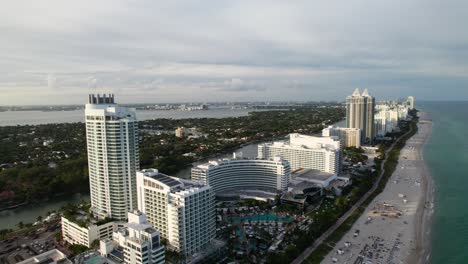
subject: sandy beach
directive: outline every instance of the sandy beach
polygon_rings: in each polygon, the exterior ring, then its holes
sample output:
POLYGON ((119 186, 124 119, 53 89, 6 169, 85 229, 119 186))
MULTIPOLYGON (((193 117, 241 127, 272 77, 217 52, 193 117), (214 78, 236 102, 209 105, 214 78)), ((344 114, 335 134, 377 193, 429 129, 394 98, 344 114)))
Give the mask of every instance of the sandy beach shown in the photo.
POLYGON ((432 131, 432 123, 426 113, 421 113, 418 128, 418 133, 408 140, 400 154, 398 166, 386 186, 383 192, 376 197, 346 235, 335 245, 330 245, 335 248, 326 256, 322 263, 375 263, 430 263, 430 221, 433 210, 433 186, 431 178, 423 158, 423 148, 432 131))

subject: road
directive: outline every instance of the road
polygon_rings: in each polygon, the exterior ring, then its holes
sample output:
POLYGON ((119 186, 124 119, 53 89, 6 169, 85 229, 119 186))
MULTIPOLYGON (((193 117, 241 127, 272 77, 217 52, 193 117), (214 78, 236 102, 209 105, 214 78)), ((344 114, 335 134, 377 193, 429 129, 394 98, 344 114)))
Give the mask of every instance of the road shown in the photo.
POLYGON ((311 246, 310 246, 293 261, 292 264, 299 264, 303 262, 307 259, 312 252, 313 252, 337 229, 362 205, 374 192, 378 187, 381 180, 385 172, 384 170, 384 166, 387 160, 389 151, 392 151, 396 143, 397 143, 405 136, 413 132, 413 128, 414 127, 410 126, 410 130, 406 133, 397 139, 385 153, 385 158, 381 164, 380 168, 381 172, 378 177, 371 189, 362 196, 344 215, 339 218, 333 226, 332 226, 318 238, 314 242, 311 246))

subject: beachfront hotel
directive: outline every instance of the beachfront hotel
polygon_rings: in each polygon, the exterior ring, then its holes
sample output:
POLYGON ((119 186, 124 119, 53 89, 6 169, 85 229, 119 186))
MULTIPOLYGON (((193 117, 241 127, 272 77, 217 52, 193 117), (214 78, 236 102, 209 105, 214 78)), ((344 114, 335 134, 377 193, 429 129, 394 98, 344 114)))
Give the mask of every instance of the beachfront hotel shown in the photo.
POLYGON ((325 137, 336 137, 340 140, 341 144, 341 147, 354 147, 359 148, 361 145, 361 130, 357 128, 346 128, 333 126, 329 126, 329 127, 323 129, 322 132, 322 136, 325 137))
POLYGON ((382 102, 384 103, 379 103, 376 107, 375 121, 376 133, 378 137, 384 137, 388 133, 394 132, 398 130, 398 123, 402 120, 407 120, 409 111, 409 106, 404 103, 386 102, 382 102))
POLYGON ((96 95, 89 95, 89 100, 85 108, 87 145, 90 187, 91 210, 95 216, 102 219, 108 217, 120 220, 127 219, 127 212, 132 211, 137 208, 136 193, 136 178, 135 173, 139 168, 138 145, 138 127, 135 112, 128 108, 117 105, 114 100, 114 95, 96 95))
POLYGON ((160 232, 162 238, 166 239, 168 243, 168 249, 178 252, 188 258, 192 257, 196 252, 209 246, 210 242, 214 239, 216 230, 215 199, 211 186, 201 183, 168 176, 159 172, 155 169, 147 169, 137 172, 138 209, 144 213, 154 228, 160 232))
POLYGON ((340 170, 340 146, 341 144, 339 140, 331 137, 318 137, 296 134, 298 133, 289 134, 289 142, 282 141, 260 144, 258 146, 258 158, 267 160, 279 157, 289 162, 291 171, 294 171, 300 169, 313 169, 329 173, 338 174, 340 170))
POLYGON ((149 224, 144 214, 138 211, 128 212, 128 222, 121 227, 112 235, 112 239, 107 238, 100 241, 100 252, 102 256, 112 259, 120 259, 123 263, 140 264, 160 264, 165 263, 165 252, 164 247, 161 243, 160 238, 160 233, 149 224))
POLYGON ((374 120, 375 108, 375 97, 370 96, 367 89, 361 94, 358 88, 357 88, 352 95, 346 98, 346 126, 349 128, 357 128, 361 130, 361 143, 372 142, 375 136, 374 120))
POLYGON ((256 159, 226 159, 214 161, 199 165, 191 169, 191 176, 192 180, 201 180, 212 187, 214 192, 218 194, 231 190, 261 190, 286 191, 289 181, 291 170, 288 162, 280 157, 276 157, 270 160, 256 159))

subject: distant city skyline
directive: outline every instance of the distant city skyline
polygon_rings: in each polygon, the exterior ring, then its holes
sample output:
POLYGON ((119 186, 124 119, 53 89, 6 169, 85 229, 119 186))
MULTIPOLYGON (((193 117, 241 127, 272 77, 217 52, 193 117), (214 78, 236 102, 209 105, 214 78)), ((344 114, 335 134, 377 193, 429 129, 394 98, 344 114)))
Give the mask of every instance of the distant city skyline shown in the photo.
POLYGON ((57 0, 40 1, 18 0, 5 3, 0 11, 0 94, 0 105, 82 104, 87 93, 118 93, 120 103, 212 101, 278 101, 283 100, 340 101, 356 88, 369 89, 377 100, 414 96, 419 100, 468 100, 468 34, 465 29, 468 19, 468 2, 460 0, 437 1, 417 0, 375 1, 369 0, 316 2, 312 1, 298 1, 294 3, 265 1, 211 1, 207 2, 151 1, 83 1, 65 2, 57 0))

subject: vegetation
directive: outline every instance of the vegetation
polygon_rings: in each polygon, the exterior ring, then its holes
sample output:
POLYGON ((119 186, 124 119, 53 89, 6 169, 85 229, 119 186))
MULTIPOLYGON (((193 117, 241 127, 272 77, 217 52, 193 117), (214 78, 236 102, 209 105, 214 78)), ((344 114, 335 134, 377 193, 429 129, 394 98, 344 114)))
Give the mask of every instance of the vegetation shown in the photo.
MULTIPOLYGON (((365 209, 372 201, 375 197, 383 191, 389 179, 392 175, 398 165, 398 161, 401 149, 405 146, 407 140, 417 133, 417 124, 418 120, 414 111, 412 114, 414 118, 413 121, 407 124, 403 124, 402 130, 398 135, 399 140, 395 144, 394 148, 388 153, 388 157, 384 165, 384 173, 380 182, 379 183, 377 188, 351 216, 322 243, 306 260, 306 262, 311 264, 320 263, 323 259, 333 248, 329 246, 335 244, 350 230, 353 225, 365 210, 365 209), (407 135, 406 133, 410 131, 407 135)), ((381 173, 380 168, 381 161, 376 162, 377 170, 373 175, 378 175, 381 173)), ((381 153, 385 153, 385 144, 384 147, 379 149, 381 153)), ((360 198, 365 192, 359 195, 360 198)))
MULTIPOLYGON (((373 172, 368 171, 366 174, 359 177, 353 177, 353 185, 348 189, 343 190, 342 196, 336 199, 325 199, 317 210, 307 214, 312 217, 314 222, 310 229, 306 232, 300 231, 295 231, 292 236, 292 243, 286 248, 284 252, 269 254, 267 258, 267 263, 289 263, 293 260, 327 230, 371 188, 380 172, 380 168, 381 160, 376 159, 377 170, 373 172)), ((364 211, 367 204, 371 202, 373 198, 381 192, 385 186, 388 179, 392 174, 397 165, 400 150, 404 147, 406 140, 416 133, 417 127, 417 118, 413 122, 402 125, 402 130, 397 136, 402 138, 395 145, 394 149, 390 152, 384 167, 385 171, 377 189, 365 203, 360 207, 323 243, 306 259, 306 263, 320 263, 332 248, 331 246, 338 242, 341 238, 351 227, 364 211), (412 132, 406 135, 403 135, 410 130, 411 126, 412 132)), ((359 149, 353 148, 346 148, 345 153, 356 157, 364 152, 359 149)), ((385 144, 381 151, 385 151, 385 148, 392 144, 385 144)))
POLYGON ((0 206, 4 207, 15 203, 36 201, 48 197, 52 194, 58 195, 66 190, 69 193, 86 192, 88 189, 88 177, 87 160, 83 155, 75 159, 66 160, 61 163, 55 168, 50 168, 46 166, 28 164, 0 171, 0 187, 4 192, 13 194, 5 196, 5 199, 0 200, 0 206))
POLYGON ((87 247, 82 245, 74 244, 75 245, 70 245, 69 248, 73 253, 73 255, 77 255, 87 251, 90 249, 87 247))
MULTIPOLYGON (((323 127, 341 120, 344 115, 344 109, 339 105, 333 104, 311 105, 274 111, 252 112, 249 116, 232 118, 170 119, 163 119, 140 121, 140 168, 154 167, 167 174, 174 174, 187 167, 193 162, 234 150, 247 143, 281 138, 292 132, 311 134, 319 132, 323 127), (195 127, 203 136, 197 137, 176 138, 173 132, 176 128, 181 127, 195 127), (157 133, 164 130, 168 133, 157 133)), ((84 123, 73 123, 71 124, 54 124, 31 126, 18 126, 0 127, 0 208, 5 208, 23 203, 28 203, 50 198, 51 194, 55 195, 88 192, 89 186, 86 147, 85 128, 84 123)))
POLYGON ((351 162, 356 163, 360 162, 364 162, 369 158, 365 155, 363 155, 364 151, 362 148, 351 147, 347 147, 343 149, 343 151, 346 156, 351 162))

